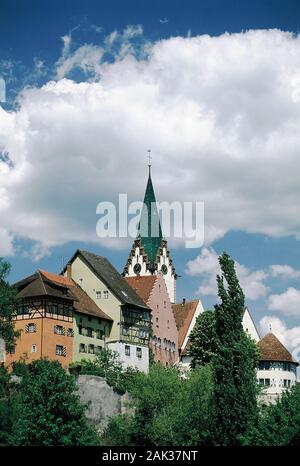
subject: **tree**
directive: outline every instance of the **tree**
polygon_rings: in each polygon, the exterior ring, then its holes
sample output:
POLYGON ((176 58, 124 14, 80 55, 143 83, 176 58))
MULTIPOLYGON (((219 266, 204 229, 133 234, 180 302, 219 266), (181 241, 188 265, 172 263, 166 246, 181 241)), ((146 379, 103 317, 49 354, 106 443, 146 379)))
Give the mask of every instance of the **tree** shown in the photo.
POLYGON ((218 259, 222 270, 222 276, 217 275, 218 295, 222 303, 215 305, 216 319, 217 352, 214 362, 215 401, 216 405, 216 442, 221 445, 236 445, 241 443, 241 438, 257 421, 258 412, 256 398, 257 394, 256 369, 258 362, 258 353, 255 343, 245 333, 242 326, 242 318, 244 310, 244 295, 235 272, 234 262, 225 251, 218 259))
POLYGON ((213 389, 212 372, 209 365, 198 368, 191 373, 189 378, 182 378, 176 368, 166 367, 159 364, 155 364, 151 366, 148 374, 138 373, 131 382, 130 391, 133 401, 133 414, 113 417, 102 437, 102 444, 107 445, 138 445, 161 446, 206 445, 212 442, 213 398, 213 389))
POLYGON ((6 261, 2 258, 0 258, 0 336, 5 342, 7 351, 11 351, 14 349, 15 345, 16 338, 19 336, 19 332, 15 331, 14 327, 13 316, 16 310, 17 303, 16 296, 16 290, 8 284, 7 278, 9 274, 11 269, 11 265, 6 261))
POLYGON ((202 366, 206 364, 210 364, 216 354, 217 348, 216 323, 215 311, 207 310, 200 314, 197 319, 194 327, 189 337, 190 349, 189 347, 188 355, 192 357, 191 366, 194 369, 197 365, 202 366))
POLYGON ((295 386, 283 393, 280 399, 274 404, 263 407, 258 424, 244 437, 244 445, 265 446, 300 445, 300 387, 297 383, 295 386))
POLYGON ((20 394, 17 409, 17 415, 14 420, 12 444, 17 445, 53 446, 60 445, 92 445, 98 442, 96 433, 87 423, 84 413, 86 407, 80 404, 78 395, 75 393, 76 389, 74 378, 66 373, 58 361, 52 361, 45 359, 35 361, 28 365, 28 373, 24 375, 20 387, 20 394))
POLYGON ((70 371, 79 372, 82 374, 86 374, 99 376, 105 378, 106 382, 111 386, 119 393, 124 394, 127 389, 131 379, 138 371, 131 367, 124 369, 123 364, 120 360, 118 353, 104 347, 93 360, 87 359, 83 359, 79 362, 73 363, 70 364, 70 371))

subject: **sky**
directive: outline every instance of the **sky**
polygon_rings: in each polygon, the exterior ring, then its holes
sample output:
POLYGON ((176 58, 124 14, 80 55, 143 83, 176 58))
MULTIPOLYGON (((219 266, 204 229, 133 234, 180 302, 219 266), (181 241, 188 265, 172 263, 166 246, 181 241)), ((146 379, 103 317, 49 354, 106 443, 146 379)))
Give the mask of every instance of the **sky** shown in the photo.
POLYGON ((236 262, 236 269, 246 297, 246 302, 262 335, 271 329, 298 359, 300 355, 300 185, 299 180, 300 124, 300 5, 298 1, 160 0, 60 1, 0 0, 0 77, 6 82, 6 101, 0 103, 0 254, 12 263, 11 283, 41 268, 57 273, 79 247, 105 256, 122 272, 133 240, 99 238, 96 234, 96 205, 102 201, 116 201, 119 193, 126 193, 129 200, 142 201, 147 180, 147 149, 152 149, 152 177, 157 201, 205 202, 205 242, 201 248, 186 248, 183 241, 168 239, 171 255, 178 274, 178 299, 200 298, 205 308, 211 308, 217 301, 215 278, 218 271, 218 255, 226 250, 236 262))

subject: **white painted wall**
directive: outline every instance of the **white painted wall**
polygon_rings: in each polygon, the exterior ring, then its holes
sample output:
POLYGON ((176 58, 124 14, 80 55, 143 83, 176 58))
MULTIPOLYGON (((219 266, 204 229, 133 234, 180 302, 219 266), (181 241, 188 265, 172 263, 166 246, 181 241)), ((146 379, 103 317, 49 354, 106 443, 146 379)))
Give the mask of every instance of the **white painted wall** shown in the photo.
MULTIPOLYGON (((167 274, 163 275, 165 281, 167 286, 167 288, 171 303, 176 303, 176 281, 173 273, 172 272, 172 267, 170 264, 170 259, 167 255, 167 248, 163 246, 163 254, 159 257, 158 266, 158 270, 156 273, 160 271, 162 265, 164 264, 167 266, 168 270, 167 274)), ((146 262, 143 261, 143 257, 140 253, 140 248, 136 246, 134 255, 131 257, 132 261, 128 268, 128 274, 125 275, 131 277, 137 276, 134 272, 134 268, 135 264, 139 263, 141 265, 141 269, 140 276, 149 276, 151 275, 150 271, 146 269, 146 262)))
POLYGON ((129 343, 118 341, 120 342, 111 342, 107 344, 107 347, 113 351, 116 351, 119 355, 120 360, 123 364, 124 368, 129 367, 134 367, 143 372, 148 373, 149 369, 149 348, 145 346, 133 345, 129 343), (142 352, 142 357, 138 359, 136 351, 137 348, 141 348, 142 352), (125 354, 125 346, 130 346, 130 356, 125 354))
POLYGON ((260 379, 270 379, 270 386, 268 387, 265 386, 262 394, 261 399, 266 402, 273 402, 288 388, 284 386, 284 380, 290 380, 290 386, 292 386, 296 383, 297 379, 296 372, 296 364, 291 364, 291 370, 289 371, 283 369, 283 363, 277 362, 272 362, 270 368, 271 369, 259 369, 257 372, 257 381, 259 382, 260 379))
POLYGON ((245 332, 257 343, 260 339, 260 337, 256 328, 254 322, 248 309, 249 308, 246 308, 243 316, 242 325, 245 332))

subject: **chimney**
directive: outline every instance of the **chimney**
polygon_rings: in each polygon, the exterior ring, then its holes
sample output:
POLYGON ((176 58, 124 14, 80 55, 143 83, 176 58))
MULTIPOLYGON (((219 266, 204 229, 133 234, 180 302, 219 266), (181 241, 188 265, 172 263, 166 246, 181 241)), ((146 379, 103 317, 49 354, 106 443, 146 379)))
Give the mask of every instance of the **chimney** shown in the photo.
POLYGON ((67 265, 67 278, 71 279, 72 277, 72 265, 73 264, 69 263, 67 265))
POLYGON ((183 298, 182 303, 184 305, 186 301, 186 298, 183 298))

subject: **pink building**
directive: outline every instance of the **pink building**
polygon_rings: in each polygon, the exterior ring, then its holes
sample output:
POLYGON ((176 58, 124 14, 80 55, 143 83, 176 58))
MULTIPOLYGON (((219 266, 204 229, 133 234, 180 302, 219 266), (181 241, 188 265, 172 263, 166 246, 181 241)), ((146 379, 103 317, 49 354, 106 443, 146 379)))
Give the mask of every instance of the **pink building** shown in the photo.
POLYGON ((155 361, 167 366, 178 362, 178 332, 166 284, 162 274, 158 273, 157 275, 146 276, 126 277, 125 279, 127 282, 151 309, 152 330, 153 334, 149 345, 153 352, 155 361))

